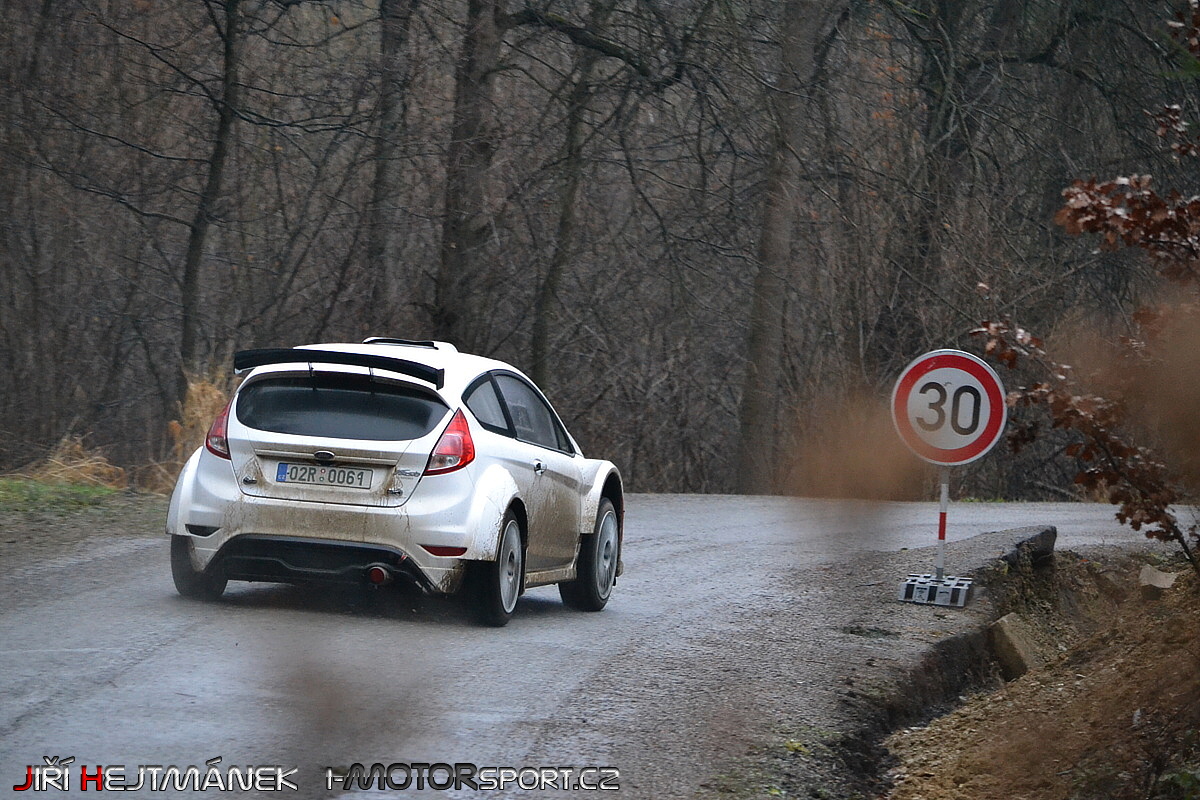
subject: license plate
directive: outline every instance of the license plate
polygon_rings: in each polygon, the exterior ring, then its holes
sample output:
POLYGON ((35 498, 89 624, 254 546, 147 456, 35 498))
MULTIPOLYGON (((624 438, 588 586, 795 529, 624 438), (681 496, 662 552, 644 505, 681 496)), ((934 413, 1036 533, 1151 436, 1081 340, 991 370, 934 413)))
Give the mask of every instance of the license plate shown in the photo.
POLYGON ((277 483, 288 483, 342 487, 362 489, 370 489, 373 470, 360 468, 338 467, 330 467, 280 462, 277 469, 276 478, 277 483))

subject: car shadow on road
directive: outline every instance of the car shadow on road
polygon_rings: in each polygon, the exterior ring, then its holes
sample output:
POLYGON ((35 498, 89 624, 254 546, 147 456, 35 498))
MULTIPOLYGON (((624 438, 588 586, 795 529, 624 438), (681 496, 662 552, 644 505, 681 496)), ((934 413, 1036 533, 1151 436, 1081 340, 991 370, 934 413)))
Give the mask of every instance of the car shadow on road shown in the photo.
POLYGON ((377 588, 308 586, 283 584, 248 584, 237 586, 231 584, 222 597, 215 601, 209 601, 212 605, 234 607, 242 609, 287 609, 326 614, 337 614, 365 618, 393 619, 417 623, 456 624, 471 625, 470 611, 458 599, 424 596, 415 591, 390 587, 377 588))
POLYGON ((519 600, 513 618, 513 624, 524 618, 535 619, 546 619, 558 617, 580 616, 580 612, 571 609, 564 605, 556 594, 547 594, 537 593, 525 594, 519 600))
MULTIPOLYGON (((283 584, 231 584, 222 597, 214 601, 195 601, 176 596, 178 602, 199 603, 243 609, 283 609, 366 618, 386 619, 424 625, 478 627, 472 610, 463 597, 428 596, 407 588, 389 587, 380 588, 311 586, 283 584)), ((520 598, 511 624, 519 624, 522 619, 544 620, 562 616, 578 616, 579 612, 569 609, 554 595, 540 593, 535 590, 534 594, 526 594, 520 598)))

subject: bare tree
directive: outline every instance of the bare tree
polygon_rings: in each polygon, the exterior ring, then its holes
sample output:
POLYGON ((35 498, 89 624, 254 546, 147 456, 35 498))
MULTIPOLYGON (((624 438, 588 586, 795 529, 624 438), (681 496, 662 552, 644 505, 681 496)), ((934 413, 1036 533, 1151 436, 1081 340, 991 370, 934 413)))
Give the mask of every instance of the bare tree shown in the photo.
POLYGON ((818 266, 815 253, 793 254, 795 217, 813 190, 800 181, 801 162, 811 150, 811 143, 804 140, 806 136, 816 139, 807 123, 814 114, 810 90, 815 73, 820 42, 844 10, 845 4, 816 0, 789 0, 783 7, 779 48, 779 70, 770 90, 770 146, 765 181, 758 263, 750 312, 745 375, 740 409, 737 472, 739 490, 749 493, 775 490, 782 423, 780 418, 786 399, 781 399, 785 332, 785 302, 798 260, 810 268, 818 266))
POLYGON ((206 0, 207 9, 222 46, 221 80, 220 93, 209 95, 216 115, 216 127, 207 161, 207 169, 189 228, 180 284, 180 366, 175 398, 181 403, 187 392, 188 373, 200 372, 202 356, 200 318, 202 268, 210 225, 217 213, 239 112, 242 27, 240 0, 225 0, 221 3, 206 0))
POLYGON ((394 324, 393 304, 398 300, 392 284, 399 281, 410 304, 416 304, 419 285, 415 272, 400 273, 398 240, 401 222, 396 206, 401 193, 402 176, 405 167, 403 141, 405 130, 405 97, 408 81, 407 56, 412 17, 421 0, 381 0, 379 7, 380 30, 379 45, 379 108, 374 155, 374 174, 368 210, 367 235, 365 262, 370 275, 370 305, 372 321, 387 328, 394 324))

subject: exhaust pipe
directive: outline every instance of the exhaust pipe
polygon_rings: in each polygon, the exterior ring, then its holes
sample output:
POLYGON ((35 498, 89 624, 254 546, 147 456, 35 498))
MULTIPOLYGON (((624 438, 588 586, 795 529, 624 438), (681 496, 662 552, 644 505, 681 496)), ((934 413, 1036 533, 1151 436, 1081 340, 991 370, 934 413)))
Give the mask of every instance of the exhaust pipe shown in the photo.
POLYGON ((383 586, 391 583, 393 576, 392 572, 387 565, 377 563, 369 565, 366 569, 366 576, 369 583, 373 586, 383 586))

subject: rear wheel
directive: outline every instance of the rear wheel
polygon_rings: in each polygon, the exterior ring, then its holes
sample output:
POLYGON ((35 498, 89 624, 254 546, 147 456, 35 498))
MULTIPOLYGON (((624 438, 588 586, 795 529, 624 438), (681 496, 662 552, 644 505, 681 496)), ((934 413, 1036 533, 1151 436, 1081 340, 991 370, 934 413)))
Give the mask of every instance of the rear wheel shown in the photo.
POLYGON ((477 618, 485 625, 500 627, 506 625, 511 618, 521 591, 523 577, 524 561, 520 523, 510 509, 503 518, 497 556, 495 562, 474 562, 471 566, 470 582, 471 598, 477 618))
POLYGON ((583 537, 580 547, 576 580, 559 583, 560 596, 566 605, 585 611, 599 611, 605 607, 615 583, 619 561, 620 537, 620 526, 614 506, 608 498, 602 498, 599 506, 594 534, 583 537))
POLYGON ((215 570, 199 571, 194 568, 192 561, 192 543, 189 537, 174 535, 171 540, 171 561, 172 575, 176 589, 184 597, 199 599, 215 599, 221 596, 227 586, 227 579, 215 570))

